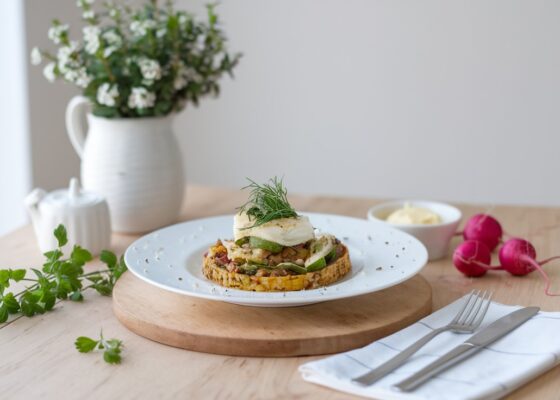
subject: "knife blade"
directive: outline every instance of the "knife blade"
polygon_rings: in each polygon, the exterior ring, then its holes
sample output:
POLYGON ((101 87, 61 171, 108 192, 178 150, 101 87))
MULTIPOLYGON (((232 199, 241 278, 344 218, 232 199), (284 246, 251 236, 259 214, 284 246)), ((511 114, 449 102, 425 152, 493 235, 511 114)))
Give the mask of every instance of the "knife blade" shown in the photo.
POLYGON ((415 373, 411 376, 393 386, 402 391, 410 391, 416 388, 428 380, 435 375, 480 351, 483 347, 492 343, 518 327, 531 318, 540 311, 540 307, 527 307, 515 311, 497 320, 489 325, 484 329, 470 337, 469 339, 415 373))

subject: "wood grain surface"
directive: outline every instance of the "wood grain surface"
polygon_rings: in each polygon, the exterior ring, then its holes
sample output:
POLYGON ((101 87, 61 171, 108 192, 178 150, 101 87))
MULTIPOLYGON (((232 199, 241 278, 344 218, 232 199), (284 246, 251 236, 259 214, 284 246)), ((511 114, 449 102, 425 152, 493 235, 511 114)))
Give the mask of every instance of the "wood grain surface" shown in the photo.
MULTIPOLYGON (((317 357, 268 358, 224 356, 181 350, 146 339, 131 332, 120 323, 112 312, 111 299, 87 292, 84 303, 60 302, 50 314, 29 318, 20 318, 0 325, 0 398, 11 399, 183 399, 350 399, 355 397, 304 382, 297 371, 298 366, 317 357), (82 335, 96 336, 101 328, 107 337, 117 337, 125 341, 122 366, 106 365, 99 354, 80 354, 73 347, 74 338, 82 335)), ((495 300, 507 304, 536 305, 545 310, 560 311, 560 298, 544 296, 542 282, 537 273, 522 278, 496 272, 481 278, 466 278, 458 273, 449 258, 428 264, 421 274, 432 285, 434 310, 442 307, 474 288, 495 290, 495 300)), ((537 248, 539 259, 560 254, 560 208, 545 208, 494 206, 491 211, 503 224, 508 233, 528 238, 537 248)), ((182 220, 233 213, 236 206, 243 203, 244 195, 240 191, 202 187, 189 187, 182 220)), ((43 259, 36 245, 31 225, 0 238, 0 266, 5 267, 40 267, 43 259)), ((368 208, 380 200, 292 196, 292 202, 298 210, 332 213, 364 218, 368 208)), ((550 400, 560 398, 560 367, 556 367, 513 393, 507 398, 550 400)), ((114 235, 112 249, 120 254, 137 236, 114 235)), ((553 291, 560 292, 560 264, 552 263, 546 267, 553 282, 553 291)), ((486 205, 460 206, 466 217, 490 208, 486 205)), ((86 268, 92 271, 100 266, 95 262, 86 268)))
POLYGON ((287 357, 292 356, 331 354, 361 347, 401 329, 429 314, 432 306, 431 287, 423 277, 417 276, 397 286, 362 296, 298 307, 276 308, 249 307, 189 297, 158 288, 143 281, 128 272, 119 281, 113 291, 113 309, 118 319, 133 332, 161 343, 194 351, 237 356, 287 357))

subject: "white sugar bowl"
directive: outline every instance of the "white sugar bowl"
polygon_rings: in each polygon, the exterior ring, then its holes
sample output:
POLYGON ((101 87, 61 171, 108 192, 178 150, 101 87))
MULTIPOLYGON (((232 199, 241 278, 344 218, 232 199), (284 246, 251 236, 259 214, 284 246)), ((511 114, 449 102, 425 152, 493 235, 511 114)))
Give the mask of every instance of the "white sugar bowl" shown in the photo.
POLYGON ((30 215, 41 252, 46 252, 57 248, 57 241, 53 234, 54 229, 61 223, 66 227, 68 238, 68 243, 65 247, 66 252, 70 251, 74 245, 78 245, 90 251, 94 256, 99 254, 101 250, 109 248, 111 239, 111 225, 109 211, 107 203, 103 197, 95 193, 81 190, 77 179, 72 177, 68 189, 62 189, 47 193, 42 189, 36 188, 26 197, 24 201, 30 215))

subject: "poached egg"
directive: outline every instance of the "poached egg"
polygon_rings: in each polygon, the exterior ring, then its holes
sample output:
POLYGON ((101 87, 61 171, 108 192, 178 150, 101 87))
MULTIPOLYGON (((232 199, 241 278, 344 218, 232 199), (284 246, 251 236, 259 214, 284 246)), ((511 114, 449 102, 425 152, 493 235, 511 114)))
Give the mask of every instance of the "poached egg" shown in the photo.
POLYGON ((248 215, 244 213, 239 213, 234 216, 234 240, 236 241, 245 237, 254 236, 266 240, 277 243, 284 246, 294 246, 308 241, 314 238, 314 230, 307 216, 300 216, 293 218, 286 218, 276 219, 255 227, 250 227, 255 224, 255 219, 250 219, 248 215))

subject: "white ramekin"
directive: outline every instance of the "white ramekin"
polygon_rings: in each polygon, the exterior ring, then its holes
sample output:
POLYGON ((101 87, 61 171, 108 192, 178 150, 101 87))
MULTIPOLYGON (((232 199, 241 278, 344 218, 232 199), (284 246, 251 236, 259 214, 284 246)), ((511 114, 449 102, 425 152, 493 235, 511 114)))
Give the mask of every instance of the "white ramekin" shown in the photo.
POLYGON ((399 200, 380 204, 369 209, 367 216, 369 221, 386 224, 410 234, 420 240, 426 247, 428 251, 430 261, 440 259, 446 256, 448 249, 450 240, 456 232, 462 217, 462 214, 460 210, 448 204, 433 201, 415 200, 399 200), (386 219, 392 212, 405 206, 406 203, 414 207, 421 207, 426 208, 438 214, 441 218, 442 222, 438 224, 395 224, 387 222, 386 219))

